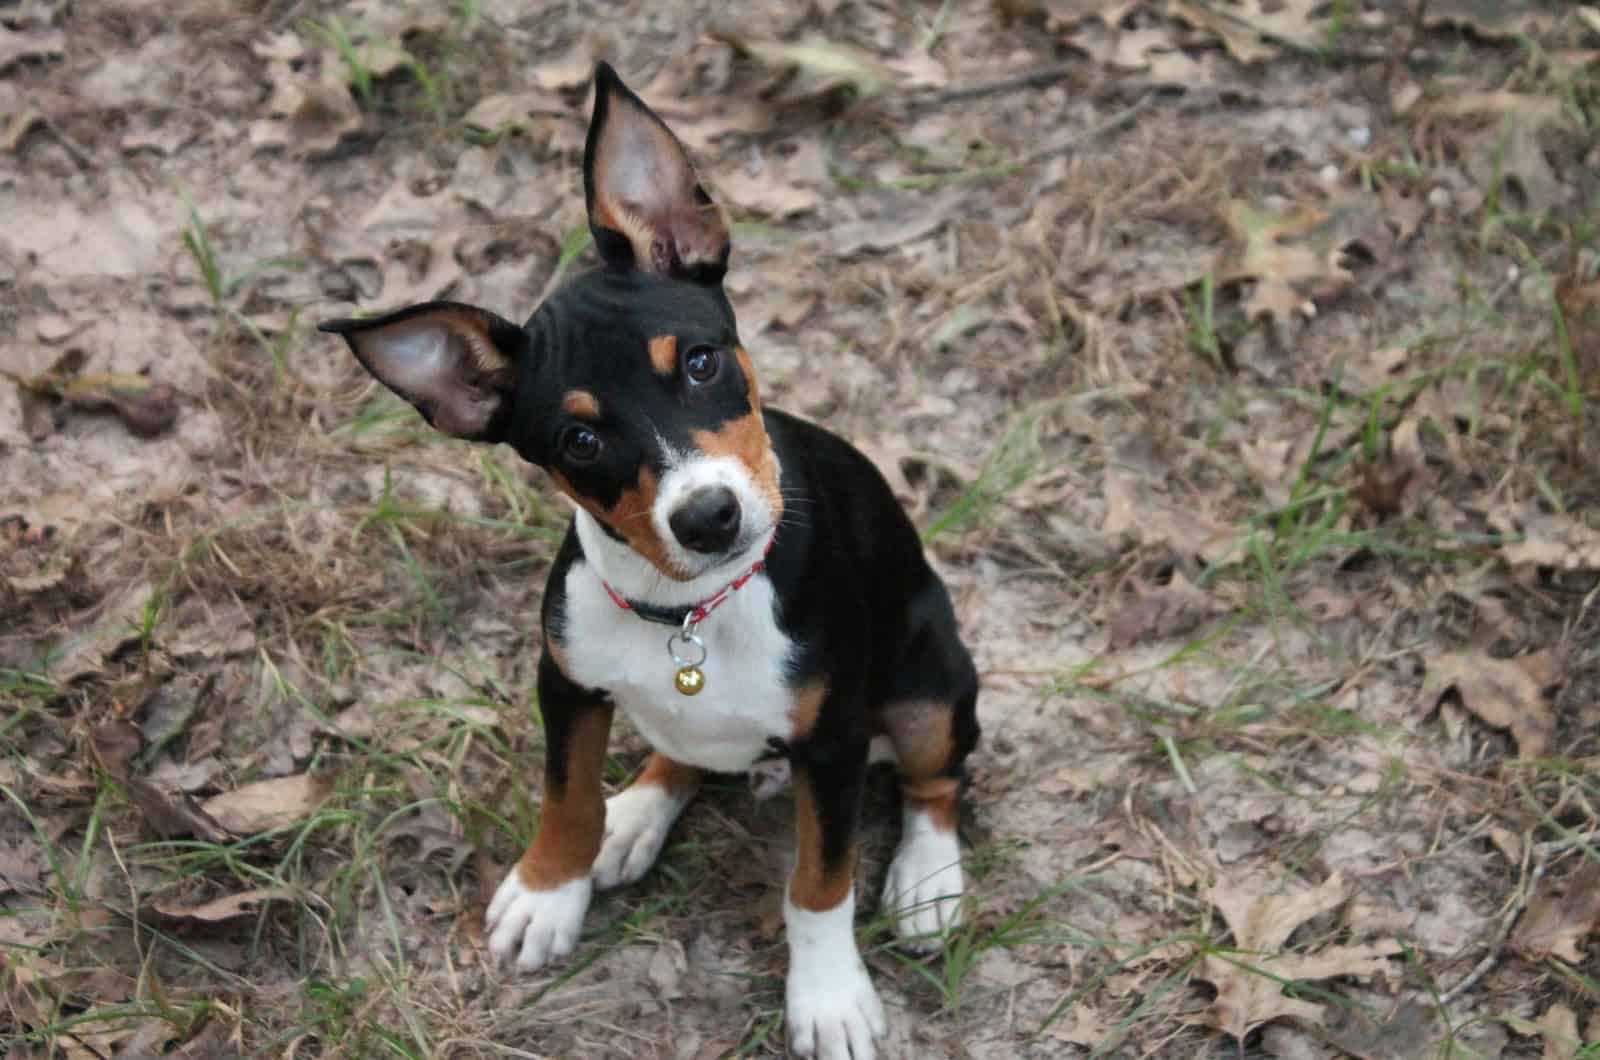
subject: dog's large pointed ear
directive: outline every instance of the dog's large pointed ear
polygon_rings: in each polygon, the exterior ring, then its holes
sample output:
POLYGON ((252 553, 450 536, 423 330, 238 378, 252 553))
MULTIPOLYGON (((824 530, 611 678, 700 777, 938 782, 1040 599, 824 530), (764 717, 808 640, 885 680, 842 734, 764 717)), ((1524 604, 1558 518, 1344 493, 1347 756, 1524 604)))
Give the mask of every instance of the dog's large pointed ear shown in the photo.
POLYGON ((594 110, 586 141, 584 176, 589 223, 599 252, 607 264, 709 283, 719 282, 726 271, 730 242, 727 218, 702 188, 685 149, 665 124, 625 85, 608 63, 601 62, 595 73, 594 110))
POLYGON ((503 438, 515 386, 517 361, 528 354, 528 340, 524 330, 486 310, 454 302, 429 302, 370 319, 342 319, 319 324, 319 330, 342 335, 359 361, 374 377, 418 408, 426 420, 441 432, 464 439, 493 442, 503 438))

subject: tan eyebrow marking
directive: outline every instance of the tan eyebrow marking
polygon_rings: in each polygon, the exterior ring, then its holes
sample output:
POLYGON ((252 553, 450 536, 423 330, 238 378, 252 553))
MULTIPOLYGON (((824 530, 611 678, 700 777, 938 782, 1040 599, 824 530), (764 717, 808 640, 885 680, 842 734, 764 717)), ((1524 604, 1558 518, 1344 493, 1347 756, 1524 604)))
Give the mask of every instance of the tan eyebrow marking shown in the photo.
POLYGON ((663 335, 650 339, 648 346, 650 360, 656 373, 663 376, 670 376, 675 373, 677 361, 677 342, 675 336, 663 335))
POLYGON ((597 398, 590 392, 583 390, 574 390, 568 392, 563 399, 562 406, 563 411, 572 416, 593 420, 597 420, 600 416, 600 406, 597 398))

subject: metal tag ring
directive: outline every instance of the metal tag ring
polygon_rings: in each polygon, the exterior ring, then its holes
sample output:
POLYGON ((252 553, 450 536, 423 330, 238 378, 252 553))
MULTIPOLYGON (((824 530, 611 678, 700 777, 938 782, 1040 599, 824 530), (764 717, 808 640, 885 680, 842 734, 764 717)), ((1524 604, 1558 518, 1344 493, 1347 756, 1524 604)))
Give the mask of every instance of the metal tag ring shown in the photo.
POLYGON ((689 668, 698 667, 704 663, 708 655, 708 651, 703 640, 696 633, 679 631, 669 635, 667 642, 669 653, 674 663, 681 668, 689 668), (679 643, 688 645, 698 650, 698 657, 686 658, 680 655, 678 647, 679 643))

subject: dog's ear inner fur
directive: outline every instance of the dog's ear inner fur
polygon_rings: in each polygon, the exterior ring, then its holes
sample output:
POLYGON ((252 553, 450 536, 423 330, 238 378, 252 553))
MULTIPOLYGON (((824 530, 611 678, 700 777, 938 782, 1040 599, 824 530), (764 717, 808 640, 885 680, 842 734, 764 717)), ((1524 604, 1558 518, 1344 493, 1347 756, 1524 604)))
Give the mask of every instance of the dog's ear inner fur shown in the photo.
POLYGON ((503 437, 516 378, 516 361, 526 355, 527 337, 522 329, 486 310, 454 302, 430 302, 371 319, 343 319, 320 324, 320 330, 342 335, 359 361, 379 381, 418 408, 427 422, 443 433, 468 440, 497 441, 503 437))
POLYGON ((719 282, 726 270, 730 241, 727 217, 703 190, 688 155, 674 134, 621 80, 608 64, 600 63, 595 74, 595 104, 586 144, 584 167, 585 192, 591 230, 602 258, 613 267, 631 267, 662 275, 704 282, 719 282))

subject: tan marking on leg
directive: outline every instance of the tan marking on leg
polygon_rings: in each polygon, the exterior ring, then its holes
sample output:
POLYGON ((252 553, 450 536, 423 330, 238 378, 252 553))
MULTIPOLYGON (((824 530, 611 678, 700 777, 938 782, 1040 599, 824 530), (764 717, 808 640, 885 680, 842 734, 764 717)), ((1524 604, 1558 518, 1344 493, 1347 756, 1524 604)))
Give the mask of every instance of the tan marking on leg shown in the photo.
POLYGON ((605 811, 601 776, 613 710, 608 704, 585 708, 573 721, 566 754, 565 784, 552 783, 548 761, 540 827, 535 839, 518 864, 522 884, 532 890, 550 890, 588 874, 598 854, 604 834, 605 811))
POLYGON ((903 798, 907 805, 923 810, 939 830, 949 831, 955 829, 959 786, 958 779, 941 775, 950 765, 955 749, 953 735, 953 708, 938 701, 909 701, 890 705, 883 713, 883 723, 894 747, 903 798))
POLYGON ((600 406, 598 400, 591 392, 584 390, 571 390, 565 396, 562 403, 562 410, 571 416, 592 420, 599 420, 601 413, 600 406))
POLYGON ((805 770, 795 770, 795 826, 796 860, 790 883, 790 900, 799 908, 815 912, 833 909, 846 899, 852 891, 856 849, 854 842, 842 865, 834 866, 831 872, 824 864, 822 829, 811 778, 805 770))
POLYGON ((667 377, 674 375, 677 364, 677 338, 672 335, 663 335, 652 338, 649 342, 648 350, 651 363, 656 374, 667 377))
POLYGON ((953 778, 943 777, 923 781, 906 783, 901 786, 903 800, 907 805, 920 810, 927 815, 934 827, 941 831, 949 832, 955 830, 957 819, 959 782, 953 778))
POLYGON ((793 692, 789 714, 791 733, 789 739, 793 742, 802 741, 809 737, 815 726, 828 689, 825 681, 817 680, 803 686, 793 692))
POLYGON ((610 527, 625 540, 627 544, 669 578, 680 581, 687 580, 689 576, 670 564, 666 547, 657 534, 651 515, 658 487, 658 477, 647 468, 641 468, 635 488, 624 492, 615 505, 607 509, 580 493, 560 471, 549 471, 552 480, 558 489, 596 518, 610 527))
POLYGON ((674 795, 682 795, 693 791, 699 786, 701 779, 701 770, 679 762, 658 752, 651 754, 639 776, 630 784, 630 788, 645 785, 657 786, 674 795))
POLYGON ((743 463, 772 509, 775 520, 780 518, 783 510, 777 461, 764 426, 761 410, 759 387, 751 360, 746 350, 740 347, 735 350, 736 358, 747 382, 750 413, 722 425, 718 430, 693 432, 691 438, 701 451, 714 456, 729 456, 743 463))
POLYGON ((912 781, 933 777, 948 767, 954 752, 953 725, 953 707, 936 701, 908 701, 889 705, 883 712, 883 722, 892 742, 901 776, 912 781))

